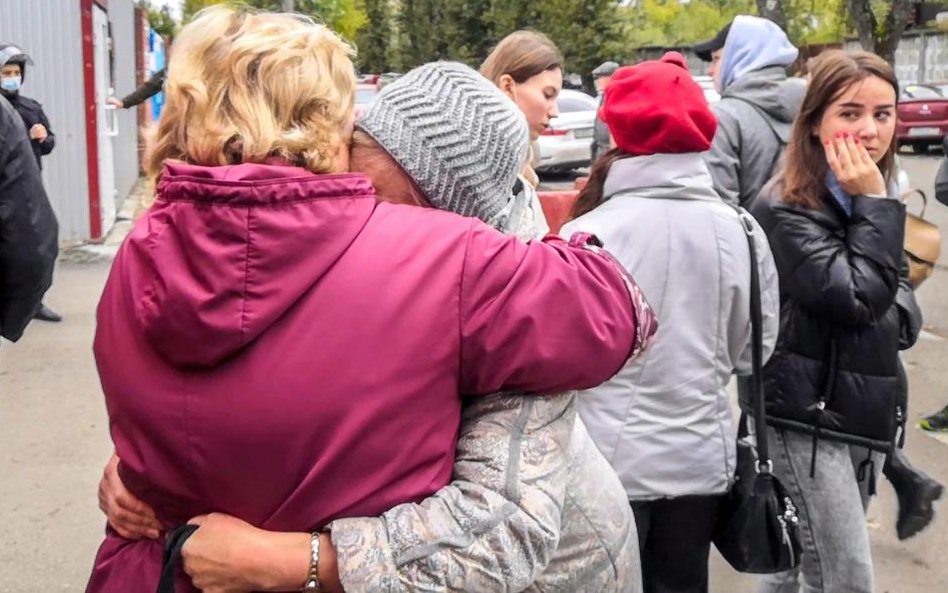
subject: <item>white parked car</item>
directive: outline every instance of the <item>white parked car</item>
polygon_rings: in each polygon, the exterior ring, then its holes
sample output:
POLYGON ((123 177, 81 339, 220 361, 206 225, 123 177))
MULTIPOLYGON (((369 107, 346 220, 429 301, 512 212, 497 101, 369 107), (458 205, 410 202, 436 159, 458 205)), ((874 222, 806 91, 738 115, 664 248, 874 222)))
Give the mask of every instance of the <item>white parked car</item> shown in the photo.
POLYGON ((720 94, 716 91, 712 77, 703 75, 693 77, 702 89, 708 103, 713 103, 720 100, 720 94))
POLYGON ((557 101, 560 115, 552 120, 549 128, 538 138, 539 156, 536 169, 541 172, 564 171, 589 166, 591 161, 591 146, 593 135, 593 127, 598 107, 598 100, 580 91, 565 89, 559 94, 557 101))

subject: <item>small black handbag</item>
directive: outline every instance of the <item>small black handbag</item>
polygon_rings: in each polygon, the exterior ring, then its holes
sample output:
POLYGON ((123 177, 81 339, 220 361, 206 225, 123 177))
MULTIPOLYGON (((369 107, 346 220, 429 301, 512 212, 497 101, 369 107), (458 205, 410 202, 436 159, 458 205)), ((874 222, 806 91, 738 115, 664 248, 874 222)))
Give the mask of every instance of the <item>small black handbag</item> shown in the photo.
POLYGON ((734 483, 722 502, 713 534, 713 542, 723 557, 739 572, 758 574, 771 574, 795 568, 800 563, 801 545, 799 537, 797 510, 786 490, 774 474, 768 447, 762 374, 762 318, 759 274, 753 232, 753 220, 746 210, 738 209, 740 219, 748 240, 751 264, 751 314, 753 374, 750 378, 758 456, 755 460, 754 448, 748 440, 747 415, 741 414, 737 445, 737 460, 734 483))

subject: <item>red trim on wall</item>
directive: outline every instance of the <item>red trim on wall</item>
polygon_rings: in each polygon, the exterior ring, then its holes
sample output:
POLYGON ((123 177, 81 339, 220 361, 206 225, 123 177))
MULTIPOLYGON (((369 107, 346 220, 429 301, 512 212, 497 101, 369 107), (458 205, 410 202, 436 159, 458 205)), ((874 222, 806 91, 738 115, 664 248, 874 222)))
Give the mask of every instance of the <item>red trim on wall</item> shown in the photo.
MULTIPOLYGON (((147 33, 147 17, 145 11, 137 5, 134 10, 135 38, 136 90, 146 81, 147 33)), ((145 107, 149 101, 145 101, 136 108, 138 119, 137 140, 139 175, 144 174, 144 146, 142 130, 146 127, 145 107)))
POLYGON ((98 162, 97 114, 96 109, 93 31, 92 13, 94 0, 80 0, 84 89, 86 113, 86 138, 90 227, 90 239, 100 239, 102 235, 100 203, 100 184, 98 162))

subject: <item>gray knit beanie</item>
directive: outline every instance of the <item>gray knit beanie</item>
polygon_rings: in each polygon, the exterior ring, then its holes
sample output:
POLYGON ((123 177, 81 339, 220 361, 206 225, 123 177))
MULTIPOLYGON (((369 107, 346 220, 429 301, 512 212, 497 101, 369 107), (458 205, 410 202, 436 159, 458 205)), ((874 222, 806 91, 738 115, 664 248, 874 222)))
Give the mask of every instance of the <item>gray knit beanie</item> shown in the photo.
POLYGON ((357 123, 358 127, 374 138, 410 176, 435 207, 488 221, 492 219, 511 202, 516 178, 526 159, 529 133, 525 118, 515 104, 494 85, 474 70, 460 63, 436 62, 416 68, 385 87, 357 123))

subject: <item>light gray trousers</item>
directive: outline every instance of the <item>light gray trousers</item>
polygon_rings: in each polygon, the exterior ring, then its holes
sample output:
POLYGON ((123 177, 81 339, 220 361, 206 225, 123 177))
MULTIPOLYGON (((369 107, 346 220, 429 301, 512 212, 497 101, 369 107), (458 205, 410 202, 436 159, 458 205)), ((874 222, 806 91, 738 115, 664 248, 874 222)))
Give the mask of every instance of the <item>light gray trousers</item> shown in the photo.
POLYGON ((818 443, 814 478, 810 478, 812 437, 806 434, 769 428, 769 441, 775 474, 786 488, 799 510, 801 539, 803 550, 801 564, 797 569, 761 578, 758 593, 873 593, 873 569, 865 513, 869 498, 868 481, 881 473, 884 454, 872 453, 875 476, 870 477, 868 470, 862 483, 857 480, 858 469, 870 453, 867 449, 825 440, 818 443))

